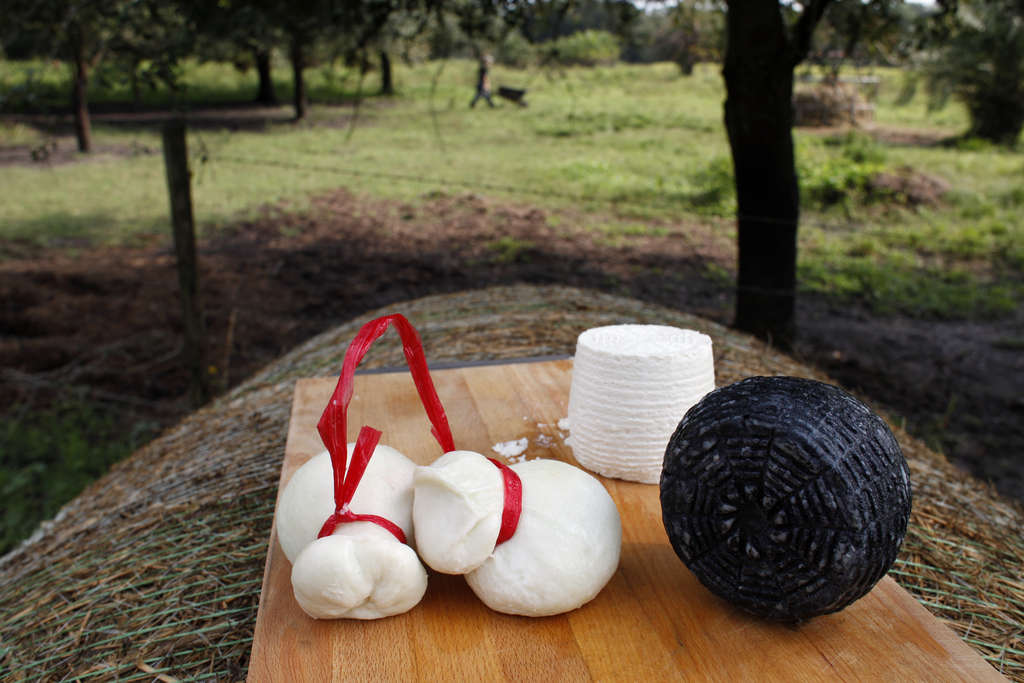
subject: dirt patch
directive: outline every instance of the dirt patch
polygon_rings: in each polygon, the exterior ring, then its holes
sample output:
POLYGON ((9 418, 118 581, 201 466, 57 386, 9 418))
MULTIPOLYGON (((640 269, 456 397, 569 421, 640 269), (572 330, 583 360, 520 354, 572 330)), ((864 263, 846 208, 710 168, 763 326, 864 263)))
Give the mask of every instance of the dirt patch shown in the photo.
MULTIPOLYGON (((722 274, 733 267, 734 244, 706 225, 665 222, 639 232, 612 217, 550 212, 473 195, 434 195, 415 205, 357 198, 341 190, 316 198, 310 211, 293 215, 268 206, 256 220, 241 222, 200 244, 201 273, 212 377, 220 389, 228 388, 301 341, 370 309, 418 296, 517 282, 567 284, 637 297, 728 323, 732 308, 731 284, 722 274)), ((182 369, 176 271, 168 243, 146 247, 38 251, 24 244, 0 244, 0 322, 0 411, 18 402, 46 405, 64 386, 84 386, 94 398, 118 406, 127 425, 138 419, 168 424, 187 412, 186 375, 182 369)), ((995 481, 1001 492, 1024 499, 1024 480, 1019 463, 1024 406, 1014 385, 1022 370, 1024 327, 1020 318, 992 323, 936 323, 906 319, 878 319, 853 308, 837 308, 818 298, 804 297, 798 319, 803 336, 796 354, 883 406, 979 477, 995 481)))
POLYGON ((828 125, 801 125, 800 132, 821 137, 832 138, 851 133, 862 133, 881 143, 892 146, 921 147, 947 146, 952 144, 961 136, 947 129, 907 128, 881 124, 874 122, 862 122, 855 125, 848 124, 828 125))
POLYGON ((51 167, 75 163, 99 163, 113 159, 159 154, 160 148, 134 142, 127 144, 97 144, 90 154, 85 155, 78 152, 76 140, 74 136, 64 136, 49 137, 35 145, 22 145, 0 146, 0 168, 14 166, 51 167))
MULTIPOLYGON (((100 105, 91 107, 91 120, 94 125, 103 125, 124 130, 157 131, 167 122, 184 117, 190 130, 262 131, 272 126, 292 123, 303 126, 312 124, 295 122, 292 108, 284 105, 276 106, 235 104, 197 108, 181 114, 170 112, 165 108, 147 110, 127 108, 118 104, 107 107, 100 105)), ((127 144, 93 143, 93 151, 86 155, 79 154, 74 133, 73 119, 70 114, 27 114, 5 117, 8 122, 24 124, 40 132, 43 137, 35 144, 0 145, 0 169, 7 166, 40 165, 53 166, 74 163, 95 163, 110 159, 162 153, 158 140, 155 147, 134 141, 127 144)), ((342 114, 334 113, 329 121, 322 123, 336 128, 349 125, 352 117, 347 106, 342 114)), ((359 125, 370 125, 362 120, 359 125)))
POLYGON ((948 181, 933 175, 917 171, 910 167, 904 166, 890 171, 876 173, 869 181, 865 189, 869 196, 876 200, 885 200, 893 203, 912 207, 933 206, 941 203, 944 196, 952 187, 948 181))

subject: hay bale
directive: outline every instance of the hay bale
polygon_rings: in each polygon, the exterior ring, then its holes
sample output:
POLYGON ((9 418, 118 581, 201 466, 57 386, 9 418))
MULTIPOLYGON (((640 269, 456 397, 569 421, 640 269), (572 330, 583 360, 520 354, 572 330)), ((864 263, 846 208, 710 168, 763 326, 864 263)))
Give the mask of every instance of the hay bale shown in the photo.
MULTIPOLYGON (((337 374, 347 343, 362 324, 383 312, 377 310, 309 340, 228 394, 190 416, 120 464, 65 507, 32 538, 0 560, 0 677, 14 682, 76 678, 170 680, 175 678, 241 680, 246 673, 295 379, 337 374)), ((906 540, 891 575, 1008 676, 1024 677, 1024 650, 1020 643, 1024 605, 1022 512, 899 429, 895 431, 911 467, 915 504, 906 540)), ((577 333, 589 327, 629 322, 667 324, 700 329, 713 337, 719 385, 757 374, 799 375, 828 381, 826 377, 746 335, 696 317, 634 300, 564 287, 513 286, 431 297, 389 307, 387 312, 402 312, 418 327, 431 362, 501 359, 573 353, 577 333)), ((402 365, 401 345, 392 338, 373 347, 364 362, 365 367, 402 365)))
POLYGON ((857 126, 870 122, 873 118, 873 107, 862 97, 854 86, 836 81, 826 81, 813 87, 796 89, 793 98, 794 124, 798 126, 828 126, 851 125, 857 126))

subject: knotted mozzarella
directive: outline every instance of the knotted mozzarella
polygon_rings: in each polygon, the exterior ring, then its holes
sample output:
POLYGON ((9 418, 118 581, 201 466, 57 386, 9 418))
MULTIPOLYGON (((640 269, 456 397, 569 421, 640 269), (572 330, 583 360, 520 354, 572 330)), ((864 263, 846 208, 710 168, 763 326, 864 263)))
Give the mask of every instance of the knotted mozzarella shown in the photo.
POLYGON ((427 588, 427 575, 414 550, 396 539, 392 533, 372 522, 355 522, 339 525, 333 534, 316 540, 305 547, 294 561, 291 577, 294 595, 301 608, 311 617, 329 619, 340 618, 373 619, 404 613, 420 602, 427 588))
MULTIPOLYGON (((329 453, 325 451, 303 464, 292 476, 281 495, 277 513, 277 536, 288 560, 294 563, 299 553, 305 546, 314 541, 327 518, 335 511, 333 492, 333 472, 329 453)), ((414 547, 412 516, 412 480, 416 465, 396 449, 379 444, 374 451, 361 481, 350 504, 351 509, 359 513, 380 515, 401 527, 410 545, 414 547)), ((348 444, 348 452, 353 453, 354 444, 348 444)))
MULTIPOLYGON (((296 471, 281 494, 277 516, 277 534, 282 548, 293 566, 291 577, 294 595, 301 608, 312 618, 341 618, 374 619, 402 613, 416 605, 425 593, 427 582, 426 573, 413 547, 398 540, 394 534, 374 522, 358 521, 338 524, 331 535, 317 538, 325 522, 335 511, 333 492, 333 471, 329 453, 325 451, 309 460, 296 471)), ((413 541, 412 508, 414 463, 395 449, 378 444, 349 506, 356 513, 382 517, 401 527, 410 545, 413 541)), ((349 444, 348 453, 354 452, 354 444, 349 444)))

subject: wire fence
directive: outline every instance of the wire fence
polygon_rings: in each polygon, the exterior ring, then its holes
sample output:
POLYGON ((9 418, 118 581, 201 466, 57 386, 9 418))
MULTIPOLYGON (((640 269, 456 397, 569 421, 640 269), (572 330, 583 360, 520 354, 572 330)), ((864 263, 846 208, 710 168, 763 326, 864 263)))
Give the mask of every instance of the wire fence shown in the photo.
MULTIPOLYGON (((200 146, 194 156, 202 164, 226 163, 293 171, 323 173, 366 180, 407 183, 434 188, 459 188, 474 193, 496 192, 516 198, 532 197, 563 202, 577 206, 600 206, 613 209, 660 210, 674 210, 683 215, 708 221, 749 221, 763 224, 792 225, 795 221, 777 217, 728 211, 701 210, 694 207, 693 202, 701 193, 667 193, 661 197, 651 196, 636 197, 570 193, 551 188, 519 186, 482 179, 473 181, 431 175, 351 168, 339 165, 301 161, 260 158, 234 154, 222 154, 213 150, 200 138, 200 146)), ((841 227, 847 230, 863 227, 863 222, 850 220, 836 222, 800 217, 796 221, 801 225, 818 227, 826 230, 841 227)))
POLYGON ((721 277, 723 286, 733 291, 790 297, 799 292, 821 294, 835 302, 856 303, 877 314, 902 314, 921 319, 988 319, 1007 316, 1024 299, 1024 283, 1017 268, 1000 266, 1001 256, 962 256, 951 246, 930 240, 927 234, 941 234, 949 217, 939 212, 916 212, 913 219, 920 234, 909 244, 895 233, 902 227, 893 227, 877 217, 865 220, 859 212, 800 210, 794 220, 737 211, 733 193, 702 204, 702 188, 697 184, 686 190, 684 184, 658 194, 656 187, 573 192, 557 185, 535 186, 498 181, 496 175, 472 175, 457 167, 449 177, 432 170, 426 172, 360 167, 338 162, 339 150, 289 153, 288 158, 271 158, 229 151, 230 141, 210 146, 199 132, 194 157, 202 168, 221 164, 332 176, 368 187, 372 196, 381 188, 401 184, 423 188, 422 197, 434 192, 449 193, 454 189, 473 195, 508 197, 513 202, 534 203, 583 213, 598 224, 621 220, 647 224, 646 235, 668 224, 676 226, 665 234, 684 235, 697 257, 719 254, 707 267, 721 277), (796 284, 774 288, 739 286, 735 261, 720 258, 738 247, 737 231, 746 225, 754 229, 780 227, 779 239, 787 239, 787 226, 808 237, 801 238, 796 284))

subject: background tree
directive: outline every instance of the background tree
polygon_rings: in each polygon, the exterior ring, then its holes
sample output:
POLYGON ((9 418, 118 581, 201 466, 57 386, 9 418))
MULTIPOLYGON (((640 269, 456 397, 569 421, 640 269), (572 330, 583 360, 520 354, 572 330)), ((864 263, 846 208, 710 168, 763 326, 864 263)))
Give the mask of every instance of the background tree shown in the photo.
POLYGON ((6 41, 9 35, 16 35, 22 44, 29 44, 35 54, 61 58, 70 65, 72 78, 71 105, 78 148, 82 153, 92 150, 91 122, 88 103, 88 85, 92 73, 106 57, 115 52, 129 58, 125 62, 131 65, 131 77, 137 76, 137 69, 145 62, 147 78, 158 78, 170 84, 174 81, 173 64, 187 49, 189 32, 176 8, 154 0, 79 0, 70 2, 53 0, 9 0, 5 4, 4 21, 0 31, 0 42, 6 41))
POLYGON ((830 0, 808 0, 799 12, 774 0, 728 0, 726 23, 726 51, 723 72, 727 95, 723 114, 732 156, 737 195, 738 255, 735 326, 786 347, 792 343, 795 333, 796 266, 799 195, 792 136, 793 115, 792 102, 794 69, 808 54, 814 29, 820 21, 830 0))
POLYGON ((390 18, 395 14, 432 5, 431 0, 352 0, 341 3, 330 0, 248 0, 261 10, 272 24, 281 27, 284 32, 292 67, 293 83, 293 101, 296 121, 305 118, 309 106, 304 75, 310 53, 317 42, 345 40, 353 51, 364 51, 371 42, 382 34, 390 18))
POLYGON ((887 0, 833 0, 816 31, 807 60, 828 68, 835 77, 842 65, 851 63, 856 65, 881 64, 895 65, 905 63, 916 48, 915 25, 923 10, 921 5, 909 4, 887 0))
POLYGON ((671 61, 677 64, 684 75, 691 75, 697 63, 704 61, 720 62, 724 43, 725 15, 723 8, 713 3, 681 3, 667 9, 660 9, 647 13, 639 19, 632 43, 624 52, 624 59, 648 62, 657 61, 671 61))
POLYGON ((962 101, 968 110, 970 121, 969 135, 1008 145, 1016 144, 1024 124, 1024 4, 1017 0, 966 0, 946 10, 932 26, 939 25, 939 33, 933 33, 933 43, 938 46, 928 55, 926 71, 929 86, 937 104, 950 94, 962 101))
POLYGON ((356 36, 354 42, 357 50, 362 42, 364 51, 375 50, 378 56, 381 82, 380 94, 388 96, 395 94, 394 82, 392 72, 392 54, 396 53, 408 59, 414 44, 424 34, 432 14, 428 5, 406 2, 395 11, 391 12, 382 25, 372 27, 363 35, 356 36))
POLYGON ((248 68, 250 64, 255 66, 258 80, 256 103, 271 105, 278 103, 272 79, 272 51, 284 42, 284 35, 264 3, 241 0, 219 0, 215 3, 204 0, 178 0, 183 14, 187 15, 198 35, 197 55, 201 58, 209 58, 221 61, 231 61, 241 68, 248 68))

